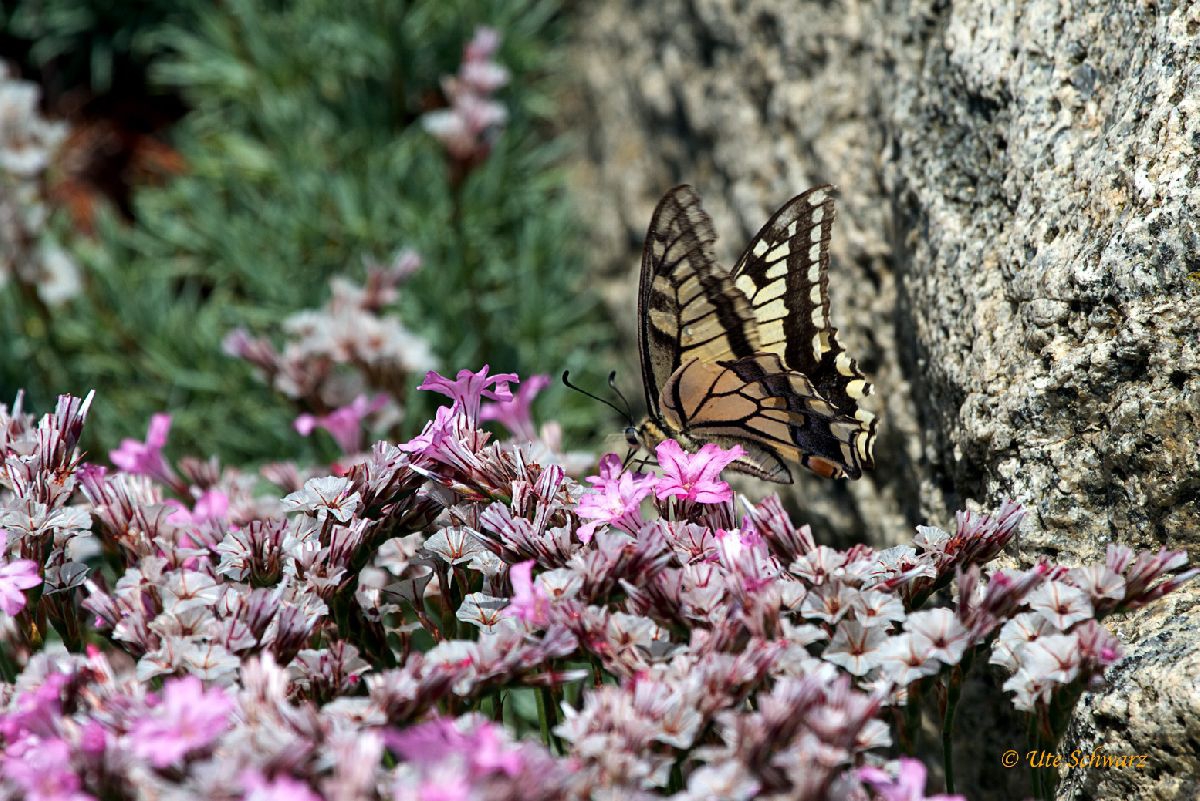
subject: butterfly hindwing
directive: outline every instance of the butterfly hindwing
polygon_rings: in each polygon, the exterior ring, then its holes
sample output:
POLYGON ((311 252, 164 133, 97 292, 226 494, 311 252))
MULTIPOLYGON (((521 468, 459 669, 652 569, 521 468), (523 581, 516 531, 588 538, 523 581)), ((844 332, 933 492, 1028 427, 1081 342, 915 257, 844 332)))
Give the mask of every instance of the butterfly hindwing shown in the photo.
POLYGON ((697 441, 740 445, 760 463, 751 469, 735 463, 732 467, 770 480, 785 481, 790 477, 785 468, 781 475, 773 463, 782 460, 798 463, 823 477, 859 477, 866 464, 858 448, 863 427, 854 419, 843 415, 820 396, 805 375, 786 368, 775 354, 763 354, 717 364, 691 360, 672 375, 663 391, 662 409, 665 425, 697 441))

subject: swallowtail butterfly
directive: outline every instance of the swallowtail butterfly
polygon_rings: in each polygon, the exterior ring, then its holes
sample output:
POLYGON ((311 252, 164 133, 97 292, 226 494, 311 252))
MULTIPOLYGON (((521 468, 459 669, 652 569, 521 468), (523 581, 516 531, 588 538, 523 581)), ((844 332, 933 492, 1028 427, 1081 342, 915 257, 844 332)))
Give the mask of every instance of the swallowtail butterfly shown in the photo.
POLYGON ((788 201, 760 230, 731 271, 718 264, 712 248, 717 236, 695 190, 684 184, 669 191, 654 211, 644 246, 639 293, 639 349, 648 418, 626 432, 631 445, 649 449, 671 437, 692 451, 707 443, 742 447, 747 454, 729 467, 773 482, 791 483, 787 462, 797 463, 823 477, 857 477, 872 467, 876 419, 857 402, 871 393, 871 385, 839 344, 829 318, 828 271, 830 234, 835 214, 832 186, 818 186, 788 201))

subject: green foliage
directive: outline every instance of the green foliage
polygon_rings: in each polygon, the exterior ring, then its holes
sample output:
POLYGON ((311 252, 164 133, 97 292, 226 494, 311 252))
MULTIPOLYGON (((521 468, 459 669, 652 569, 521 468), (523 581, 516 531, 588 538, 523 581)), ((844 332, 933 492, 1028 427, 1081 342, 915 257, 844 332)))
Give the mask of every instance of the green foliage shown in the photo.
POLYGON ((12 0, 0 3, 0 31, 30 43, 29 56, 34 65, 44 68, 53 65, 52 78, 58 90, 85 85, 95 93, 106 93, 117 82, 136 74, 136 63, 156 56, 149 34, 170 22, 186 25, 207 3, 172 0, 12 0))
MULTIPOLYGON (((59 391, 99 390, 89 429, 92 449, 112 447, 120 436, 141 436, 151 412, 168 409, 177 415, 171 451, 219 454, 234 462, 303 454, 308 445, 289 429, 294 410, 219 349, 222 336, 238 324, 277 337, 279 323, 289 312, 319 306, 328 295, 328 276, 345 271, 358 278, 362 256, 384 259, 403 245, 419 251, 425 265, 402 290, 399 312, 408 327, 428 337, 447 371, 490 363, 494 369, 556 374, 594 362, 593 381, 610 361, 587 355, 605 347, 610 333, 583 287, 585 258, 556 164, 562 148, 544 136, 557 24, 554 4, 481 0, 343 3, 338 0, 306 0, 285 4, 230 0, 198 9, 187 28, 165 24, 139 34, 151 52, 162 54, 148 66, 156 85, 180 93, 191 111, 171 133, 188 171, 165 186, 138 191, 132 227, 104 217, 96 240, 76 248, 88 281, 85 297, 42 318, 12 288, 0 292, 0 383, 28 385, 40 409, 59 391), (478 23, 494 25, 504 38, 497 60, 513 71, 513 83, 499 94, 512 115, 490 158, 459 183, 453 180, 439 144, 423 131, 416 120, 440 95, 439 78, 456 70, 464 46, 478 23)), ((571 432, 596 411, 555 385, 548 405, 571 432)), ((434 402, 418 397, 406 422, 419 426, 434 402)))

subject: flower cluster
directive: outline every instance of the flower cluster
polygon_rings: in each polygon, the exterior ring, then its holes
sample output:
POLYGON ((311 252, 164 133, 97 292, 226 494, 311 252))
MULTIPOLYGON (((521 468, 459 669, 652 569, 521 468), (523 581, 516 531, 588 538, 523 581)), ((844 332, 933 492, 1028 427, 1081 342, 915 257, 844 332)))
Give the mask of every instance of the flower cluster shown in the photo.
POLYGON ((443 90, 450 103, 449 107, 428 112, 421 119, 423 127, 443 145, 450 157, 460 164, 471 164, 484 160, 489 153, 496 133, 508 119, 507 107, 492 98, 493 94, 509 82, 509 71, 492 59, 500 44, 499 34, 492 28, 479 28, 467 45, 457 76, 443 78, 443 90))
POLYGON ((36 84, 15 78, 4 63, 0 61, 0 287, 9 277, 35 288, 41 301, 52 306, 61 304, 79 293, 81 286, 80 270, 74 260, 50 237, 48 229, 50 210, 46 203, 45 175, 68 132, 64 124, 46 121, 38 110, 40 92, 36 84))
POLYGON ((484 369, 449 377, 429 372, 421 387, 448 400, 418 436, 403 444, 378 443, 334 477, 271 464, 255 476, 198 459, 168 460, 169 416, 154 420, 145 442, 126 441, 110 454, 115 469, 81 463, 77 443, 91 399, 65 398, 42 420, 0 405, 0 524, 6 531, 0 569, 0 794, 65 801, 106 798, 370 800, 623 798, 844 800, 925 799, 925 766, 906 757, 926 714, 939 714, 950 731, 964 675, 994 664, 1009 672, 1014 705, 1033 716, 1038 745, 1052 749, 1071 707, 1120 655, 1101 619, 1158 599, 1195 575, 1180 552, 1136 553, 1114 545, 1104 565, 991 570, 988 564, 1017 537, 1024 511, 1013 502, 988 515, 960 514, 953 533, 923 526, 909 546, 839 550, 817 544, 808 526, 796 527, 777 498, 741 505, 720 472, 743 453, 708 445, 693 455, 669 440, 656 448, 660 472, 638 473, 610 454, 584 484, 572 479, 564 453, 522 439, 535 430, 528 405, 539 386, 484 369), (517 437, 498 442, 484 426, 499 420, 517 437))
POLYGON ((307 437, 318 428, 326 430, 347 456, 361 451, 364 420, 372 420, 375 429, 385 429, 401 416, 393 398, 406 396, 410 377, 433 368, 436 362, 428 343, 381 310, 397 301, 399 285, 420 268, 420 258, 412 251, 401 251, 388 265, 367 262, 367 280, 360 286, 339 275, 331 279, 331 299, 323 308, 291 314, 282 325, 288 338, 281 352, 267 338, 252 337, 245 329, 236 329, 224 339, 225 352, 250 363, 274 388, 307 410, 294 421, 297 431, 307 437))

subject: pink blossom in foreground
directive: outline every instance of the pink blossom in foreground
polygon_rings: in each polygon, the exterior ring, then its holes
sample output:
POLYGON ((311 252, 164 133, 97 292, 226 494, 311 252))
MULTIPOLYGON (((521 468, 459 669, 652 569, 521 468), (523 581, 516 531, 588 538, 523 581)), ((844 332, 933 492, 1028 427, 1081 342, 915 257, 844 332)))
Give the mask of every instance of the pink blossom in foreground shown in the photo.
POLYGON ((480 721, 465 733, 455 719, 438 717, 404 730, 385 733, 385 741, 389 748, 411 763, 431 767, 451 757, 460 757, 470 768, 470 773, 477 777, 498 773, 516 777, 521 771, 523 763, 520 753, 513 744, 506 742, 495 725, 487 721, 480 721))
POLYGON ((539 374, 530 377, 523 382, 515 395, 510 400, 482 405, 479 417, 481 421, 496 421, 508 428, 515 438, 523 440, 533 440, 537 438, 537 433, 532 419, 531 406, 533 400, 550 382, 549 375, 539 374))
POLYGON ((920 761, 901 757, 899 761, 899 775, 894 779, 882 770, 872 767, 864 767, 859 769, 858 775, 861 780, 872 788, 882 801, 965 801, 964 796, 939 794, 932 796, 925 796, 926 767, 920 761))
POLYGON ((601 458, 598 465, 598 475, 586 477, 586 481, 598 491, 605 492, 610 485, 614 486, 619 482, 624 470, 624 466, 620 457, 614 453, 609 453, 601 458))
POLYGON ((297 432, 306 437, 317 428, 325 429, 333 438, 345 455, 360 452, 362 445, 362 422, 368 415, 380 410, 388 403, 386 394, 378 393, 370 400, 364 395, 359 395, 350 403, 322 416, 303 414, 295 418, 294 425, 297 432))
POLYGON ((128 473, 144 475, 168 482, 171 473, 162 456, 162 450, 166 444, 171 424, 171 414, 160 413, 152 416, 144 443, 128 438, 124 439, 116 450, 111 451, 109 456, 114 465, 128 473))
POLYGON ((585 493, 579 501, 576 512, 580 518, 591 521, 578 529, 577 534, 584 543, 590 541, 596 529, 602 525, 609 524, 615 525, 631 534, 636 534, 643 522, 639 511, 642 500, 653 491, 656 480, 653 476, 635 474, 629 471, 616 472, 619 461, 613 454, 604 458, 601 463, 601 477, 588 479, 595 487, 592 492, 585 493))
POLYGON ((285 775, 280 775, 269 780, 258 771, 247 771, 240 776, 245 792, 244 801, 322 801, 322 797, 313 791, 306 783, 285 775))
POLYGON ((23 590, 41 585, 42 581, 37 561, 21 559, 0 565, 0 609, 7 615, 12 616, 17 614, 25 607, 26 599, 23 590))
POLYGON ((510 614, 527 623, 536 627, 544 626, 548 620, 549 596, 532 581, 533 560, 529 560, 512 566, 508 572, 513 588, 513 595, 507 610, 510 614))
POLYGON ((44 740, 33 736, 10 747, 0 763, 0 774, 18 786, 23 792, 23 797, 29 801, 95 801, 93 796, 81 791, 81 780, 71 767, 71 750, 67 743, 57 738, 44 740))
POLYGON ((164 690, 162 703, 148 716, 137 722, 130 733, 132 749, 136 755, 149 761, 156 767, 162 768, 175 764, 190 751, 207 746, 223 734, 230 724, 230 715, 236 703, 223 689, 216 688, 206 691, 200 679, 190 675, 182 678, 168 681, 164 690))
POLYGON ((458 405, 464 415, 473 425, 477 425, 480 415, 481 400, 485 399, 500 402, 513 401, 513 396, 509 385, 520 381, 517 375, 512 373, 505 373, 488 376, 489 366, 485 364, 480 371, 460 370, 455 379, 450 379, 434 371, 428 372, 424 381, 417 389, 432 391, 448 396, 458 405))
POLYGON ((455 405, 439 407, 436 412, 434 420, 427 422, 421 433, 398 447, 403 451, 433 458, 438 448, 443 441, 455 437, 457 433, 456 429, 459 407, 455 405))
POLYGON ((732 490, 726 482, 720 480, 720 472, 731 463, 746 454, 739 445, 727 450, 713 444, 706 444, 695 454, 687 454, 675 440, 665 440, 656 447, 656 454, 664 475, 656 485, 656 494, 659 499, 675 497, 691 502, 709 504, 722 503, 732 498, 732 490))
POLYGON ((35 740, 52 737, 55 732, 62 705, 61 699, 64 688, 70 683, 70 675, 63 673, 52 673, 36 688, 20 693, 17 697, 14 710, 0 716, 0 735, 8 742, 12 743, 31 735, 35 740))

